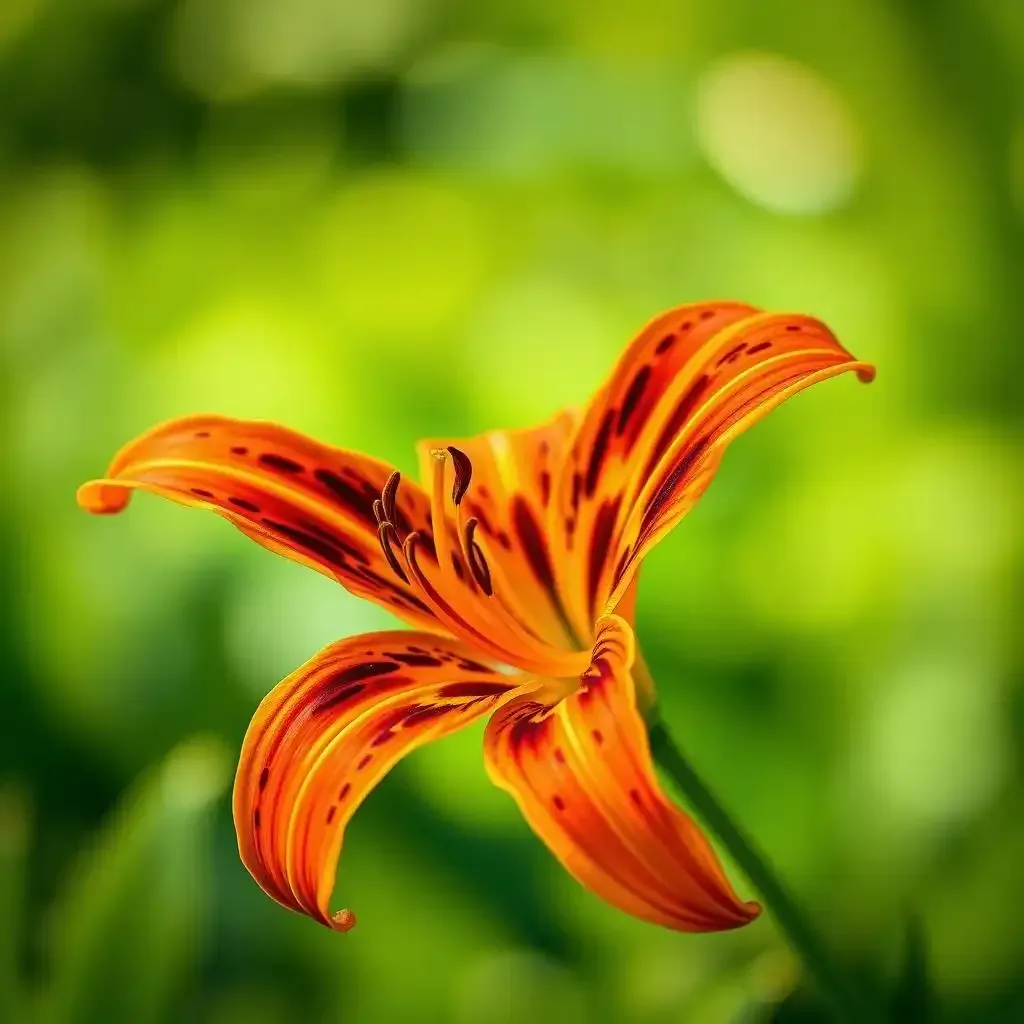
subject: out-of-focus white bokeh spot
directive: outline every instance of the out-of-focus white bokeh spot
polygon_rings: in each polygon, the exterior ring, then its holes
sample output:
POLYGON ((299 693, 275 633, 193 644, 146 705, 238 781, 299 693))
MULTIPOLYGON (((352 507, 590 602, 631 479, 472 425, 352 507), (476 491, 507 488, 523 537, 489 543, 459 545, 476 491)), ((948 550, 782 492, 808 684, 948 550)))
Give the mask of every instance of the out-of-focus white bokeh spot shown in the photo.
POLYGON ((707 70, 697 89, 697 130, 699 143, 710 163, 735 190, 753 203, 775 212, 793 214, 815 214, 838 208, 851 196, 861 169, 862 151, 857 123, 843 98, 822 76, 802 65, 777 55, 752 52, 731 55, 707 70))

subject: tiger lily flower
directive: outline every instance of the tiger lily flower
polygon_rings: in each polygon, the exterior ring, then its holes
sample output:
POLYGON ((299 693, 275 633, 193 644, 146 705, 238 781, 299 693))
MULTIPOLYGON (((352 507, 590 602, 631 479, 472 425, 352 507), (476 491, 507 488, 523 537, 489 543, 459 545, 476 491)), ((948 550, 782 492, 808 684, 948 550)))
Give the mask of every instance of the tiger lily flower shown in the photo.
POLYGON ((737 897, 714 851, 691 817, 666 798, 654 770, 644 716, 654 696, 632 632, 637 575, 643 557, 691 508, 710 483, 730 441, 797 390, 851 369, 868 382, 874 368, 851 357, 825 325, 809 316, 767 313, 737 301, 684 305, 652 320, 632 342, 585 409, 564 411, 537 429, 496 431, 466 440, 436 439, 420 443, 421 485, 371 457, 323 444, 276 424, 202 415, 173 420, 144 434, 117 453, 105 477, 82 486, 77 501, 92 513, 119 513, 135 488, 217 512, 259 544, 322 573, 396 615, 413 629, 366 634, 332 643, 274 688, 260 705, 244 738, 234 789, 233 814, 242 861, 264 891, 281 904, 342 932, 356 923, 352 910, 329 910, 345 828, 357 808, 398 758, 487 714, 485 766, 493 782, 512 795, 530 825, 575 879, 614 906, 645 921, 686 932, 737 928, 757 916, 760 906, 737 897))

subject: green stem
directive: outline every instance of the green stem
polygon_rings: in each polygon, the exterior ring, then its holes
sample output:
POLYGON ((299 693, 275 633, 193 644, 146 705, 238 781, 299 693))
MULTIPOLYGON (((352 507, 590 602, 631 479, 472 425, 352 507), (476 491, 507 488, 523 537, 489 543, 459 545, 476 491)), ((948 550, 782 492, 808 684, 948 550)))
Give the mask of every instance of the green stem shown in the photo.
POLYGON ((829 998, 841 1020, 866 1021, 877 1019, 864 1005, 861 996, 848 982, 831 957, 821 939, 762 854, 731 817, 683 755, 656 714, 649 714, 649 730, 652 752, 657 763, 676 784, 709 830, 717 837, 760 894, 792 947, 802 959, 808 971, 816 980, 823 994, 829 998))

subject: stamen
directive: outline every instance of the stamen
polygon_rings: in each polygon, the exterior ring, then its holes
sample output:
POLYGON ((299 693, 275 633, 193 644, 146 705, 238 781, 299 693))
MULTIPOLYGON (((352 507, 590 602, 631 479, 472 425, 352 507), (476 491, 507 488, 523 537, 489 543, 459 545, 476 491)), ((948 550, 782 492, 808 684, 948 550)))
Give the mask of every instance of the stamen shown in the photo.
POLYGON ((396 529, 391 522, 382 522, 378 528, 378 538, 384 555, 393 572, 405 583, 409 583, 409 579, 398 558, 392 545, 396 547, 401 547, 401 543, 396 529))
POLYGON ((380 525, 387 521, 383 511, 383 505, 381 500, 377 499, 373 503, 372 507, 375 518, 379 526, 380 525))
POLYGON ((396 518, 396 498, 401 475, 399 471, 395 471, 389 478, 384 487, 382 492, 381 499, 382 509, 388 522, 395 522, 396 518))
POLYGON ((471 516, 464 524, 463 545, 467 560, 474 578, 480 587, 489 598, 493 593, 493 586, 489 568, 481 548, 473 538, 479 521, 471 516))
POLYGON ((459 506, 469 486, 472 475, 472 462, 466 454, 454 446, 448 446, 447 450, 452 457, 454 476, 452 491, 452 500, 455 506, 459 506))
POLYGON ((431 521, 438 563, 443 568, 451 564, 451 540, 449 534, 450 524, 445 507, 444 485, 445 469, 448 454, 445 449, 431 449, 433 461, 433 478, 431 482, 431 521))

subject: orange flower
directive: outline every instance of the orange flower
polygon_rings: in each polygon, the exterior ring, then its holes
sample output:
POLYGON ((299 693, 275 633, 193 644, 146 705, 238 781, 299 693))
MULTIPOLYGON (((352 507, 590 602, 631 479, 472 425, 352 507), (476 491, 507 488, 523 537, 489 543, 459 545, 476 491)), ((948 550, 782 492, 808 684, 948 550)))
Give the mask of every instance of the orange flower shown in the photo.
POLYGON ((353 593, 379 603, 414 628, 343 639, 322 651, 277 686, 261 703, 244 739, 234 792, 234 818, 242 860, 262 888, 278 902, 343 932, 355 923, 353 912, 328 910, 346 825, 361 802, 399 757, 488 713, 484 757, 490 778, 514 797, 529 823, 573 876, 609 903, 644 920, 687 932, 730 929, 751 921, 761 908, 737 897, 708 842, 688 815, 667 800, 654 772, 643 713, 652 699, 632 628, 636 575, 643 557, 689 510, 710 483, 729 441, 790 395, 811 384, 851 369, 868 382, 874 369, 852 358, 823 324, 807 316, 764 313, 739 302, 686 305, 653 319, 630 345, 607 381, 583 411, 565 411, 540 428, 421 443, 422 487, 369 457, 322 444, 275 424, 199 415, 160 425, 120 450, 104 478, 82 486, 77 499, 89 512, 119 513, 135 487, 219 513, 260 544, 334 578, 353 593))

